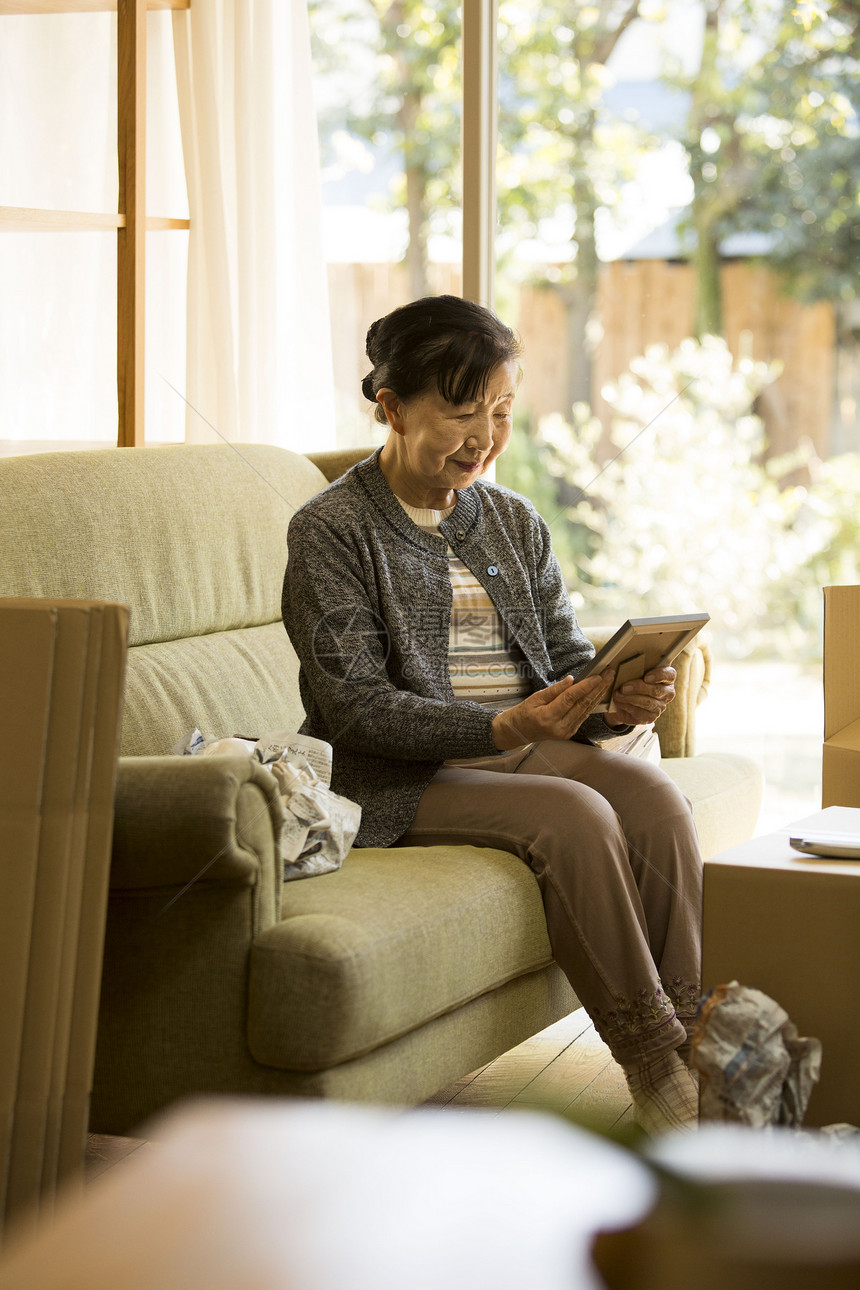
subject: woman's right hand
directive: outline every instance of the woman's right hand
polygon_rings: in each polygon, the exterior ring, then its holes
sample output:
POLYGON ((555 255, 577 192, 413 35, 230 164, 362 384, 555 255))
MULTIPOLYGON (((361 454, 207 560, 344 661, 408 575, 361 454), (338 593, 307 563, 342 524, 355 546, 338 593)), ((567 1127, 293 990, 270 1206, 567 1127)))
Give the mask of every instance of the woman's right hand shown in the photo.
POLYGON ((567 676, 550 686, 534 693, 518 704, 496 715, 493 721, 493 735, 496 748, 502 751, 540 740, 569 740, 601 700, 613 678, 613 670, 609 669, 600 675, 575 682, 571 676, 567 676))

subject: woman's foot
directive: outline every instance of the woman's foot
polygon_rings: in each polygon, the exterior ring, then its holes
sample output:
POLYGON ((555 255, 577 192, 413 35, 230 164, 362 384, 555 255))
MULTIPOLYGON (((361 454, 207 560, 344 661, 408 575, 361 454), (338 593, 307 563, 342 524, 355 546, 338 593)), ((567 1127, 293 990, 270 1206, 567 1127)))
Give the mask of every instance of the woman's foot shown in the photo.
POLYGON ((698 1083, 694 1075, 675 1050, 670 1050, 647 1062, 624 1068, 633 1103, 634 1121, 649 1137, 668 1131, 694 1131, 698 1122, 698 1083))

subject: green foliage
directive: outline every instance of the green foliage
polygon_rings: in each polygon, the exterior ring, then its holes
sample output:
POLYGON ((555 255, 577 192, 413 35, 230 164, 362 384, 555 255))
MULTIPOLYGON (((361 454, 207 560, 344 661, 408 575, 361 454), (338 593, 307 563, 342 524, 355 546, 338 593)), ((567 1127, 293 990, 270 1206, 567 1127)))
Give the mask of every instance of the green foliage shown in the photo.
POLYGON ((684 139, 694 190, 689 227, 694 232, 699 291, 698 323, 700 330, 721 328, 716 246, 730 232, 752 230, 768 234, 773 246, 766 259, 785 271, 787 284, 805 299, 851 298, 855 295, 860 255, 857 166, 860 162, 857 99, 860 11, 856 5, 832 0, 800 4, 792 0, 706 0, 702 63, 696 74, 675 80, 690 92, 691 106, 684 139))
POLYGON ((819 128, 814 144, 797 149, 790 146, 780 150, 781 165, 770 164, 762 170, 760 187, 754 202, 747 202, 738 212, 735 226, 770 233, 776 238, 767 260, 783 273, 788 290, 802 300, 851 300, 857 296, 860 265, 860 134, 842 133, 829 122, 819 128))
POLYGON ((585 0, 555 0, 525 4, 502 0, 499 10, 499 144, 498 175, 500 259, 507 259, 520 239, 537 235, 542 220, 553 219, 566 228, 575 252, 566 275, 571 278, 591 271, 595 211, 616 205, 623 182, 633 176, 635 160, 656 142, 633 122, 610 115, 603 98, 613 79, 606 64, 622 35, 635 19, 645 21, 639 0, 611 0, 598 6, 585 0))
POLYGON ((841 475, 825 466, 816 492, 795 482, 804 454, 767 462, 764 426, 752 410, 757 395, 778 373, 764 364, 734 359, 721 339, 707 336, 700 342, 688 340, 672 353, 664 346, 651 347, 605 395, 613 410, 610 454, 601 449, 601 428, 585 406, 575 407, 572 424, 555 415, 542 422, 536 449, 546 476, 561 480, 574 495, 564 512, 568 524, 584 526, 589 539, 573 559, 565 547, 558 552, 577 608, 586 623, 622 621, 629 616, 706 610, 713 619, 713 638, 718 651, 735 658, 789 650, 793 657, 813 656, 818 646, 819 578, 857 538, 858 523, 849 501, 850 483, 860 484, 860 465, 844 488, 841 475))
POLYGON ((407 205, 406 183, 409 171, 419 172, 424 189, 422 218, 428 219, 430 212, 457 205, 460 201, 458 168, 460 145, 461 89, 458 5, 448 0, 431 6, 419 0, 374 0, 373 8, 378 18, 378 68, 380 95, 377 111, 368 118, 353 117, 351 125, 372 140, 384 138, 402 157, 405 173, 393 191, 395 205, 407 205))
POLYGON ((337 141, 365 140, 383 156, 397 158, 401 167, 391 181, 387 208, 407 210, 409 231, 406 258, 410 268, 412 295, 427 294, 427 243, 431 231, 452 231, 452 214, 460 205, 459 161, 462 99, 459 6, 451 0, 431 5, 414 0, 308 0, 317 80, 329 85, 329 96, 318 108, 325 159, 337 141))

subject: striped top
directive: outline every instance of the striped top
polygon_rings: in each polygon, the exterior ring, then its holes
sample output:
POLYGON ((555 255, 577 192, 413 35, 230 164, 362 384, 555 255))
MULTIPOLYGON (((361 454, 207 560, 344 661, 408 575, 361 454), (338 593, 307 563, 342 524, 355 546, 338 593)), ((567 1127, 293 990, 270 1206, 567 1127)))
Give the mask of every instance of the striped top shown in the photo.
MULTIPOLYGON (((525 659, 519 649, 507 641, 503 622, 489 595, 472 572, 455 554, 449 545, 447 553, 453 595, 449 637, 448 666, 455 699, 472 701, 497 710, 510 708, 531 693, 530 677, 525 659)), ((452 513, 454 507, 443 510, 421 509, 413 507, 398 499, 406 513, 424 532, 440 537, 439 522, 452 513)))

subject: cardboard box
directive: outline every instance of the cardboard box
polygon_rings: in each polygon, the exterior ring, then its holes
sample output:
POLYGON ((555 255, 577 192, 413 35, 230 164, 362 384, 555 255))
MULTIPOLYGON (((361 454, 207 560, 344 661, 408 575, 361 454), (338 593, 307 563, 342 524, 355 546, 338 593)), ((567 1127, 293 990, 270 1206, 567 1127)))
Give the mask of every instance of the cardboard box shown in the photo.
POLYGON ((4 1058, 0 1065, 0 1233, 6 1219, 51 1203, 58 1178, 82 1169, 95 1042, 129 612, 125 606, 90 601, 2 598, 0 602, 0 708, 4 715, 4 738, 0 747, 0 826, 5 854, 0 910, 0 1037, 4 1058))
POLYGON ((57 1167, 59 1181, 79 1169, 85 1151, 94 1068, 106 915, 108 902, 115 787, 119 753, 130 613, 126 606, 106 603, 95 608, 101 620, 98 686, 92 723, 90 779, 84 863, 70 1029, 57 1167))
POLYGON ((63 1116, 78 955, 92 776, 94 715, 99 691, 102 647, 102 615, 99 609, 88 606, 88 649, 83 683, 82 714, 76 758, 75 803, 70 825, 70 853, 60 943, 63 967, 56 1005, 55 1040, 47 1102, 42 1181, 43 1195, 49 1196, 56 1185, 59 1174, 60 1139, 63 1128, 63 1116))
POLYGON ((860 586, 849 585, 824 588, 824 739, 822 763, 822 807, 838 805, 860 807, 860 586))
POLYGON ((832 807, 776 833, 752 839, 704 862, 703 990, 734 980, 764 992, 784 1008, 801 1035, 818 1037, 823 1045, 821 1079, 813 1091, 804 1124, 812 1127, 844 1122, 860 1126, 860 1081, 857 1074, 860 1045, 856 988, 860 973, 860 861, 821 859, 792 850, 788 839, 810 829, 831 832, 860 833, 860 809, 832 807))
MULTIPOLYGON (((47 737, 42 773, 41 823, 31 928, 24 1023, 20 1056, 7 1200, 10 1212, 31 1205, 41 1192, 48 1103, 54 1059, 59 997, 66 972, 75 965, 64 963, 63 946, 64 915, 67 902, 70 876, 83 862, 83 848, 76 846, 76 810, 86 810, 86 792, 78 793, 81 764, 78 754, 83 713, 83 694, 89 639, 89 611, 84 607, 60 607, 47 601, 56 620, 57 631, 47 737)), ((15 601, 0 602, 0 621, 5 627, 15 620, 15 601)))
POLYGON ((50 718, 58 614, 49 606, 34 606, 7 618, 0 615, 0 709, 4 715, 4 731, 0 746, 0 832, 3 860, 3 883, 0 904, 0 1144, 0 1233, 7 1202, 19 1072, 24 1037, 31 935, 36 894, 45 760, 50 718))

